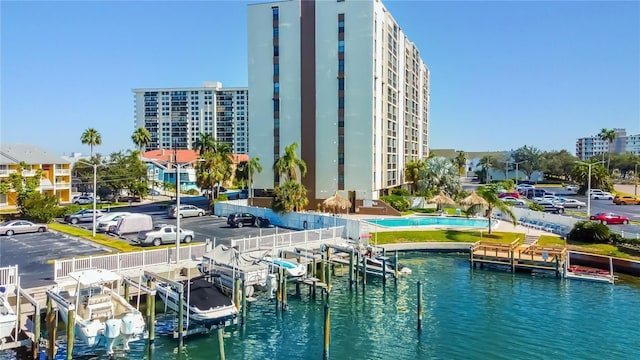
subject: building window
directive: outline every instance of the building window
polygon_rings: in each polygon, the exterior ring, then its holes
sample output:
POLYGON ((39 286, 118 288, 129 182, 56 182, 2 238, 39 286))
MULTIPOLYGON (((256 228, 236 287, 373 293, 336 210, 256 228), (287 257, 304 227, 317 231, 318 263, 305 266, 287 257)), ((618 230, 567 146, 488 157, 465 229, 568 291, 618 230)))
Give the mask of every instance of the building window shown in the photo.
POLYGON ((277 46, 274 46, 274 54, 272 55, 276 56, 279 56, 279 46, 275 45, 277 46))
POLYGON ((339 109, 344 109, 344 97, 339 97, 339 109))
POLYGON ((339 40, 338 43, 338 49, 340 53, 343 53, 344 51, 344 40, 339 40))
POLYGON ((279 99, 273 99, 273 111, 275 112, 279 112, 280 110, 279 103, 279 99))
POLYGON ((338 27, 339 33, 344 33, 344 20, 340 20, 338 23, 338 27))
POLYGON ((344 78, 339 78, 338 81, 338 90, 344 90, 344 78))
POLYGON ((274 82, 274 94, 279 94, 279 82, 274 82))
POLYGON ((279 8, 277 7, 273 7, 272 9, 273 21, 278 21, 279 19, 279 8))
POLYGON ((276 39, 279 37, 279 29, 278 27, 274 27, 273 30, 273 38, 276 39))
POLYGON ((338 70, 342 72, 344 72, 344 61, 345 60, 341 59, 339 61, 339 68, 338 70))
POLYGON ((275 64, 274 63, 273 68, 274 75, 278 76, 279 74, 279 64, 275 64))

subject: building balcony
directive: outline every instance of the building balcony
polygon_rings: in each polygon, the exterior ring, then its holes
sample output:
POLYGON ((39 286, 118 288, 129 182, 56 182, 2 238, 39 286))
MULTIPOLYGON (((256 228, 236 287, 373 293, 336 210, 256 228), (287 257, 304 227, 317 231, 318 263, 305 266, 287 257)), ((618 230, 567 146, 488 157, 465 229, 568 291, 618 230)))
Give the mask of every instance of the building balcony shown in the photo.
POLYGON ((54 174, 57 175, 69 175, 71 174, 71 170, 69 169, 56 168, 54 174))
POLYGON ((16 173, 16 170, 14 169, 0 169, 0 177, 6 177, 13 173, 16 173))

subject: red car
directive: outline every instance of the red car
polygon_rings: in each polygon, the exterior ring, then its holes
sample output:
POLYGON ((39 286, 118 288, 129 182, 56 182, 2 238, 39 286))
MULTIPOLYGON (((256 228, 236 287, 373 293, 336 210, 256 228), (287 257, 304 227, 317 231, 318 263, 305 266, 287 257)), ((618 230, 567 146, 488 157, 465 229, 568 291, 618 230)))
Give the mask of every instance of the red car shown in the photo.
POLYGON ((590 220, 600 221, 603 224, 629 224, 629 218, 625 216, 619 215, 612 213, 598 213, 590 216, 590 220))
POLYGON ((504 192, 506 193, 501 193, 497 196, 500 198, 507 197, 507 196, 516 198, 517 200, 519 197, 519 193, 517 192, 504 192))

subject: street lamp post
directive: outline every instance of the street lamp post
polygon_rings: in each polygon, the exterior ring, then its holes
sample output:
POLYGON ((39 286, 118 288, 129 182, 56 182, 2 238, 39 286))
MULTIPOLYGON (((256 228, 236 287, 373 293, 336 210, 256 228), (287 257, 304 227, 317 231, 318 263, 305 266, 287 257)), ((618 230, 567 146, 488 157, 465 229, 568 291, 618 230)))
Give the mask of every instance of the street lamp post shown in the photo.
POLYGON ((81 160, 77 161, 93 167, 93 203, 92 226, 92 237, 96 237, 96 223, 97 217, 96 213, 97 209, 97 168, 98 164, 96 163, 91 163, 81 160))
POLYGON ((515 166, 516 164, 516 168, 515 181, 516 185, 518 185, 519 175, 519 164, 523 163, 526 161, 522 161, 518 162, 514 162, 515 166))
POLYGON ((638 166, 637 162, 634 167, 634 196, 637 196, 638 176, 637 171, 637 164, 638 166))
POLYGON ((593 163, 589 162, 590 163, 580 161, 576 161, 576 163, 578 163, 583 164, 588 166, 588 172, 587 193, 586 191, 587 199, 587 218, 590 219, 591 207, 591 197, 590 193, 591 187, 591 181, 592 165, 597 164, 604 163, 604 161, 598 161, 593 163))

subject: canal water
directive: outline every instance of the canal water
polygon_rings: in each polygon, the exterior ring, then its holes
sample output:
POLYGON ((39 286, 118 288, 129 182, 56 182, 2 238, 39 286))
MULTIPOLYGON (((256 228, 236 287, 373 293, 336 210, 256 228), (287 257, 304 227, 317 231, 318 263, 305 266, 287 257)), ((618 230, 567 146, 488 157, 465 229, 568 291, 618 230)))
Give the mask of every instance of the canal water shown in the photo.
MULTIPOLYGON (((601 358, 640 359, 640 287, 622 282, 614 286, 590 282, 559 280, 553 277, 484 269, 470 269, 467 255, 417 254, 402 254, 401 262, 413 269, 412 274, 399 280, 397 286, 390 279, 383 288, 381 279, 368 278, 366 293, 360 288, 350 291, 347 276, 334 278, 331 299, 331 340, 329 358, 336 359, 595 359, 601 358), (419 280, 423 285, 424 311, 422 331, 417 330, 417 312, 416 285, 419 280)), ((300 297, 293 296, 295 287, 291 285, 288 298, 289 311, 276 311, 275 303, 262 299, 250 305, 246 326, 227 329, 224 336, 225 359, 323 359, 324 303, 320 296, 314 301, 305 288, 300 297)), ((183 350, 178 352, 177 342, 166 336, 157 337, 154 353, 149 355, 144 343, 134 343, 130 352, 115 356, 121 359, 219 359, 217 333, 203 336, 187 338, 183 350)), ((106 355, 89 355, 88 349, 76 349, 88 355, 74 357, 86 359, 107 359, 106 355)), ((166 317, 158 323, 158 329, 166 328, 172 319, 166 317)), ((57 359, 65 359, 64 348, 60 348, 57 359)), ((9 352, 0 358, 10 358, 9 352)), ((162 311, 163 305, 159 302, 157 306, 162 311)))

